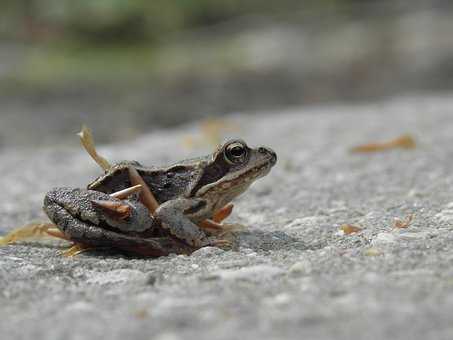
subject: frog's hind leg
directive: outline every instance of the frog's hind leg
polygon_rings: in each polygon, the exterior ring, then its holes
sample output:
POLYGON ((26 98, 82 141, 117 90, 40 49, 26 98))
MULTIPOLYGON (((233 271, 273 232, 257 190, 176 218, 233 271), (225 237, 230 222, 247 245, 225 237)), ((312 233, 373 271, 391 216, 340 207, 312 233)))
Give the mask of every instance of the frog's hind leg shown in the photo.
POLYGON ((67 240, 67 238, 54 224, 50 223, 33 223, 18 228, 13 230, 6 235, 0 238, 0 246, 5 245, 36 238, 41 238, 47 236, 51 236, 61 238, 67 240))
POLYGON ((210 234, 218 237, 222 237, 236 231, 244 230, 244 226, 240 224, 225 224, 227 223, 221 224, 209 219, 205 220, 198 224, 199 227, 210 234))

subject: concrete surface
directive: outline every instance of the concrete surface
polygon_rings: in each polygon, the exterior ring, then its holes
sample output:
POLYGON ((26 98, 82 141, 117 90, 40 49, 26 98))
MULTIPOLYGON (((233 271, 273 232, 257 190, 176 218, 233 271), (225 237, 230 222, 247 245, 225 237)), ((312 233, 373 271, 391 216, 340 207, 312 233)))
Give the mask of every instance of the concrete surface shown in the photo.
MULTIPOLYGON (((206 247, 190 256, 172 256, 156 259, 132 259, 108 253, 85 254, 74 258, 63 258, 58 252, 67 245, 57 241, 37 241, 0 248, 0 329, 2 339, 66 340, 85 339, 156 339, 160 340, 193 339, 451 339, 453 335, 453 182, 453 99, 446 95, 437 97, 407 97, 367 105, 316 107, 274 112, 258 116, 235 115, 230 118, 238 129, 230 134, 241 136, 251 144, 265 144, 277 150, 279 162, 268 177, 258 182, 239 200, 231 220, 247 225, 248 229, 239 235, 239 249, 234 252, 206 247), (370 141, 385 141, 409 132, 417 139, 417 148, 361 155, 348 153, 350 147, 370 141), (403 218, 411 214, 416 217, 407 229, 393 229, 394 218, 403 218), (364 228, 360 233, 346 235, 339 230, 345 222, 364 228)), ((2 195, 0 199, 0 224, 2 232, 32 220, 46 220, 39 207, 45 191, 54 186, 83 186, 100 172, 79 147, 75 137, 74 148, 57 147, 44 149, 1 149, 0 162, 2 195)), ((159 131, 125 144, 106 145, 99 150, 110 159, 136 159, 146 164, 160 164, 203 153, 212 148, 206 145, 189 150, 183 147, 183 140, 199 131, 196 123, 179 129, 159 131)))

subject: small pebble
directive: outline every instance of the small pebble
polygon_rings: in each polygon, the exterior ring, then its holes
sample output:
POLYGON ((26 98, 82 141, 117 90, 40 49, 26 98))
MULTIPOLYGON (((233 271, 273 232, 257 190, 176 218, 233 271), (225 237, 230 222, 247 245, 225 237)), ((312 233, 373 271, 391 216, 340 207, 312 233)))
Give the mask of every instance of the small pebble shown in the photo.
POLYGON ((307 274, 311 273, 312 269, 312 267, 311 263, 307 260, 303 260, 298 262, 297 262, 290 267, 288 271, 292 274, 307 274))
POLYGON ((395 235, 392 234, 387 232, 381 232, 383 233, 379 233, 372 241, 372 245, 386 245, 396 243, 396 239, 395 235))
POLYGON ((231 269, 223 270, 213 273, 213 277, 217 277, 226 280, 243 280, 258 281, 275 277, 280 275, 284 273, 284 272, 281 268, 269 265, 255 265, 257 266, 246 267, 238 269, 231 269))
POLYGON ((219 255, 225 252, 225 251, 217 247, 204 247, 197 250, 190 255, 193 257, 209 257, 217 255, 219 255))
POLYGON ((367 256, 378 256, 383 254, 378 248, 372 247, 367 249, 366 249, 364 253, 367 256))

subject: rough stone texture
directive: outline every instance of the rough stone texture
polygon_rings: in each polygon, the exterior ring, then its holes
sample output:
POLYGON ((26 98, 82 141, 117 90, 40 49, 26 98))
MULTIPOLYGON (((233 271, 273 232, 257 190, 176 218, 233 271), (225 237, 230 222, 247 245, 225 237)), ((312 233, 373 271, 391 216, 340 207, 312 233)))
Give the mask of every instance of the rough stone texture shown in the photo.
MULTIPOLYGON (((253 144, 265 144, 276 149, 280 161, 269 176, 257 183, 238 201, 232 220, 250 227, 238 235, 239 250, 225 251, 213 248, 202 249, 190 256, 172 256, 156 259, 133 259, 106 253, 94 253, 66 259, 58 254, 65 244, 47 240, 0 248, 0 329, 5 339, 151 339, 168 340, 194 338, 199 339, 332 339, 451 339, 453 332, 453 173, 453 100, 446 96, 402 98, 368 105, 315 107, 255 116, 236 115, 231 118, 239 127, 235 133, 253 144), (415 150, 396 150, 373 154, 350 154, 347 149, 363 142, 391 139, 403 133, 411 133, 419 143, 415 150), (402 218, 415 213, 413 223, 406 229, 392 229, 394 218, 402 218), (347 235, 339 230, 345 222, 362 227, 362 232, 347 235)), ((43 194, 52 186, 83 186, 100 171, 80 149, 55 148, 33 150, 1 149, 0 162, 2 194, 0 224, 3 232, 34 219, 45 219, 40 207, 43 194)), ((146 164, 159 164, 206 152, 208 146, 187 151, 181 145, 185 137, 198 131, 195 124, 176 130, 160 131, 140 138, 133 143, 104 146, 99 150, 111 159, 137 159, 146 164)))

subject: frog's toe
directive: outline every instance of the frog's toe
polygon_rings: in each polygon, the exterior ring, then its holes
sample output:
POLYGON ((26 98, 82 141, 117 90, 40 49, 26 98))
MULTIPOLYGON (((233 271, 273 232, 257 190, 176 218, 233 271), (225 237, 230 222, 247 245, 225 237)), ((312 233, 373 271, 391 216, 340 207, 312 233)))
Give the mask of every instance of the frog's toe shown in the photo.
POLYGON ((222 225, 222 229, 223 233, 236 232, 244 230, 248 228, 244 225, 239 223, 225 223, 223 224, 222 225))
POLYGON ((92 250, 97 248, 96 247, 87 245, 80 243, 75 243, 69 248, 62 252, 61 253, 62 256, 67 257, 73 257, 85 252, 92 250))

